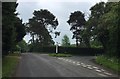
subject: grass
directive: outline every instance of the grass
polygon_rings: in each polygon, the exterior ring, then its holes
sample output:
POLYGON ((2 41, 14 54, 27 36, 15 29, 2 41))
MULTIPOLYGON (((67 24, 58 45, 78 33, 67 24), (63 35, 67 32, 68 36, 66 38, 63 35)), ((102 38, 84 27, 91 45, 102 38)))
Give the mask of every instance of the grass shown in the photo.
POLYGON ((17 58, 21 55, 18 53, 12 53, 14 54, 10 54, 2 59, 2 77, 11 77, 14 73, 17 65, 19 61, 19 58, 17 58))
POLYGON ((115 58, 111 58, 101 55, 102 56, 97 56, 96 58, 96 62, 99 64, 103 65, 103 66, 108 68, 116 72, 120 72, 120 64, 118 59, 114 57, 115 58))
POLYGON ((59 54, 53 53, 51 54, 49 54, 49 56, 58 57, 71 57, 73 55, 69 54, 65 54, 57 53, 59 54))
POLYGON ((16 53, 10 53, 9 56, 18 56, 22 55, 18 52, 14 52, 16 53))

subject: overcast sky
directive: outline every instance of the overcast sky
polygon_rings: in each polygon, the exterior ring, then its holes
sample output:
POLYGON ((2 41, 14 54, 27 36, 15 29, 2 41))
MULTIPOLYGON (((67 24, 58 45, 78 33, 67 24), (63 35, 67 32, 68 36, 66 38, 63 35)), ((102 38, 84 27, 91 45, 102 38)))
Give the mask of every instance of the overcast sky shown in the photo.
MULTIPOLYGON (((59 24, 57 27, 56 31, 60 31, 61 33, 59 37, 56 38, 55 39, 53 34, 51 34, 53 38, 54 41, 57 42, 61 43, 61 41, 64 35, 66 34, 69 38, 71 43, 73 44, 75 43, 75 39, 71 39, 73 34, 72 33, 69 29, 70 29, 70 27, 66 21, 68 20, 71 13, 75 11, 80 11, 84 13, 85 13, 86 17, 87 20, 87 15, 90 14, 90 10, 89 12, 90 7, 91 7, 97 3, 97 2, 104 1, 106 2, 108 0, 64 0, 66 1, 62 0, 55 0, 57 1, 53 0, 28 0, 30 1, 26 0, 18 0, 19 6, 18 4, 17 11, 20 15, 19 16, 23 21, 24 23, 28 22, 28 19, 31 18, 32 18, 33 14, 32 14, 34 10, 46 9, 52 13, 57 17, 59 24)), ((26 35, 24 38, 27 43, 31 38, 30 35, 26 35)))

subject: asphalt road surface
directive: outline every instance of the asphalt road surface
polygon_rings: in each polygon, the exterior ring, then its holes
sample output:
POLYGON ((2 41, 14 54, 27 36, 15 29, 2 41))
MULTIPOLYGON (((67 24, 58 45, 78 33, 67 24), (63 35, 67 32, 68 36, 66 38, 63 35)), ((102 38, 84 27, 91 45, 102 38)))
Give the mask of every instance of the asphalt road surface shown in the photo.
POLYGON ((23 53, 20 59, 20 62, 16 71, 15 77, 116 77, 119 75, 114 74, 109 71, 108 71, 97 65, 92 62, 91 59, 95 58, 94 57, 86 56, 81 56, 65 57, 52 57, 47 55, 49 54, 45 54, 29 53, 23 53))

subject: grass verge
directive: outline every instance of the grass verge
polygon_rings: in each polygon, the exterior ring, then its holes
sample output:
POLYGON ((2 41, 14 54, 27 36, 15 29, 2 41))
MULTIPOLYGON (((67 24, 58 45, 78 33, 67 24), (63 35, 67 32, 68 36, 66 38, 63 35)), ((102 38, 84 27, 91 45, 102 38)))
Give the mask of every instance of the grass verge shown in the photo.
POLYGON ((120 72, 120 64, 118 59, 116 58, 110 58, 103 55, 99 56, 96 57, 96 62, 99 64, 103 65, 103 66, 108 68, 114 71, 115 72, 120 72))
POLYGON ((51 54, 49 54, 49 56, 58 57, 71 57, 73 55, 69 54, 61 54, 57 53, 59 54, 53 53, 51 54))
POLYGON ((9 54, 9 55, 4 57, 2 60, 2 77, 11 77, 14 73, 17 65, 19 61, 19 58, 17 58, 21 55, 19 53, 15 53, 13 54, 9 54))

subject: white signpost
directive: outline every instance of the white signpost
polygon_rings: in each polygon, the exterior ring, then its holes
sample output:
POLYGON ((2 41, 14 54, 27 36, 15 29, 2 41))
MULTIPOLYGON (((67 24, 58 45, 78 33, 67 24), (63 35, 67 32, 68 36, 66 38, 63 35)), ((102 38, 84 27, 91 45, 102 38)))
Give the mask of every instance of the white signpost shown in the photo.
POLYGON ((56 55, 58 52, 58 44, 60 43, 56 42, 56 55))

